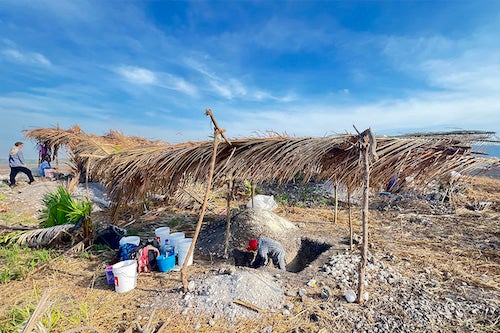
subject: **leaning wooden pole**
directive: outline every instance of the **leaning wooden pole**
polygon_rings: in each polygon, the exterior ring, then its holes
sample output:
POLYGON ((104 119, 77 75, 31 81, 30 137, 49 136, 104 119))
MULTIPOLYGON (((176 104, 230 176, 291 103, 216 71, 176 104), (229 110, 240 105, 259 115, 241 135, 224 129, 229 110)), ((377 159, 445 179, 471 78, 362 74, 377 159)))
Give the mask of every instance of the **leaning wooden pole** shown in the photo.
POLYGON ((215 167, 216 156, 218 143, 218 137, 219 131, 216 129, 214 132, 214 137, 213 152, 210 170, 207 180, 207 186, 199 218, 192 241, 190 247, 188 251, 181 270, 181 279, 183 284, 183 288, 184 292, 188 292, 188 284, 187 277, 186 273, 189 260, 188 259, 193 254, 195 245, 201 228, 207 205, 209 196, 211 189, 211 185, 215 167))
POLYGON ((192 241, 181 270, 181 278, 184 292, 188 292, 187 270, 188 262, 189 262, 188 258, 193 254, 197 239, 200 232, 208 201, 209 193, 210 195, 212 181, 214 172, 217 153, 218 142, 218 136, 223 134, 223 130, 219 129, 217 123, 216 123, 211 110, 207 109, 205 114, 211 117, 215 127, 214 130, 214 137, 212 157, 211 162, 209 174, 207 180, 207 186, 199 218, 192 241))

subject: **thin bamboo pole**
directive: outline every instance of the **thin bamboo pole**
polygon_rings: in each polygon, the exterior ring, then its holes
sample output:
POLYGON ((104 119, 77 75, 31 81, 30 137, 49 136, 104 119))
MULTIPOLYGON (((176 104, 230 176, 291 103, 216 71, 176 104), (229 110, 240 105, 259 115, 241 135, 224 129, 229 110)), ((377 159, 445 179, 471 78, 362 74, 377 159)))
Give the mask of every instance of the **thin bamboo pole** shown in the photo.
POLYGON ((221 130, 215 118, 211 109, 206 109, 205 115, 211 116, 210 117, 214 125, 215 129, 219 131, 219 133, 226 142, 227 143, 231 146, 232 146, 232 144, 228 138, 224 135, 225 130, 221 130))
POLYGON ((86 188, 86 197, 89 202, 90 200, 89 184, 89 177, 90 163, 91 159, 90 157, 87 159, 86 168, 85 182, 86 188))
POLYGON ((336 179, 335 181, 334 190, 334 199, 335 203, 334 214, 334 224, 336 225, 338 221, 338 189, 339 183, 336 179))
POLYGON ((224 257, 228 259, 228 251, 230 234, 231 214, 231 207, 232 187, 232 180, 230 177, 227 182, 228 187, 227 200, 227 206, 226 213, 227 211, 226 220, 226 227, 225 238, 224 253, 224 257))

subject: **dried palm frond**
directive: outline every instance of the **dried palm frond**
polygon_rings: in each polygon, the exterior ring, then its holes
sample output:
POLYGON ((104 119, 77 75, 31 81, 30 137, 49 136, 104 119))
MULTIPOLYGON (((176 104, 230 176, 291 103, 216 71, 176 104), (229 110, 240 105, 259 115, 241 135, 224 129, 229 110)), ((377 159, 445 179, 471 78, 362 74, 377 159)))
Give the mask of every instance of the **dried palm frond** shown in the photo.
POLYGON ((18 232, 8 241, 15 242, 21 245, 25 245, 31 247, 35 247, 46 246, 50 245, 54 242, 61 239, 65 236, 71 236, 74 234, 75 224, 64 224, 46 228, 36 229, 22 232, 18 232))

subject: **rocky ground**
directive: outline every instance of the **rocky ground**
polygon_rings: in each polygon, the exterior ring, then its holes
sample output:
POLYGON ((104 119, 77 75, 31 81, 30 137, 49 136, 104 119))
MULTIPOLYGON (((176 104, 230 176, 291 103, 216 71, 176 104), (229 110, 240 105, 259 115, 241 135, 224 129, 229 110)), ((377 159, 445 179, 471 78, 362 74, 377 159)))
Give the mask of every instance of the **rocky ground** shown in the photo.
MULTIPOLYGON (((336 225, 332 223, 333 217, 331 199, 321 185, 290 185, 287 189, 276 186, 261 190, 274 195, 280 206, 271 213, 253 214, 241 209, 234 217, 231 250, 244 250, 245 240, 265 231, 284 242, 288 252, 302 258, 300 263, 285 273, 270 266, 256 270, 235 265, 232 257, 225 259, 221 250, 226 217, 208 214, 195 255, 195 262, 189 271, 189 293, 183 293, 179 272, 139 274, 137 288, 126 294, 117 294, 105 283, 104 268, 112 255, 112 251, 93 251, 89 257, 68 253, 62 254, 64 265, 58 259, 24 280, 0 286, 2 318, 9 307, 36 303, 42 290, 50 290, 52 299, 64 318, 52 331, 57 332, 81 326, 90 326, 100 332, 152 332, 161 331, 182 332, 241 332, 498 332, 500 313, 500 265, 499 180, 475 177, 462 187, 455 188, 452 203, 435 191, 419 196, 408 192, 390 195, 373 194, 370 207, 370 239, 368 264, 362 305, 352 302, 352 292, 357 293, 359 248, 349 249, 348 209, 342 204, 336 225), (82 305, 87 313, 74 320, 75 313, 82 313, 82 305)), ((19 186, 12 189, 5 185, 5 178, 0 177, 3 211, 0 224, 29 224, 40 209, 40 198, 48 191, 55 189, 57 182, 38 180, 31 186, 19 180, 19 186)), ((121 222, 145 238, 152 236, 156 227, 182 220, 177 227, 191 237, 197 212, 166 209, 149 210, 141 219, 121 222)), ((99 208, 96 219, 106 222, 106 196, 97 186, 90 188, 99 208)), ((352 212, 356 240, 360 239, 360 207, 353 207, 352 212)), ((213 207, 223 208, 225 203, 212 199, 213 207)))

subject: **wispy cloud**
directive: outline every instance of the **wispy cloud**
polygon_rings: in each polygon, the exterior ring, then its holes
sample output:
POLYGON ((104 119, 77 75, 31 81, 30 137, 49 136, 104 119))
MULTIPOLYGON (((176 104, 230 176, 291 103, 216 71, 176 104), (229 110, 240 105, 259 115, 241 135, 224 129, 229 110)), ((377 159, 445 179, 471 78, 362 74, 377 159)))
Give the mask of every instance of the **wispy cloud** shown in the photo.
POLYGON ((23 53, 16 49, 3 49, 1 52, 4 57, 8 60, 14 62, 27 65, 33 65, 50 66, 51 62, 43 55, 39 53, 33 52, 25 52, 23 53))
POLYGON ((127 66, 123 65, 114 69, 114 71, 127 81, 135 85, 152 86, 177 91, 190 96, 195 96, 198 92, 198 88, 181 77, 169 73, 161 72, 154 72, 144 68, 133 66, 127 66))
POLYGON ((199 88, 190 83, 181 77, 170 74, 164 73, 160 77, 162 82, 158 85, 161 87, 180 92, 190 96, 197 96, 199 88))
MULTIPOLYGON (((185 60, 186 65, 192 70, 202 75, 202 79, 207 84, 205 89, 210 88, 211 92, 225 99, 229 99, 230 100, 236 97, 241 97, 247 95, 247 90, 241 82, 234 78, 227 78, 225 79, 216 74, 214 71, 210 70, 201 62, 192 58, 189 58, 185 60)), ((220 67, 216 64, 213 64, 214 67, 220 67)), ((206 59, 208 61, 212 61, 214 60, 206 59)))
POLYGON ((141 85, 151 85, 157 83, 157 79, 155 73, 147 69, 131 66, 120 66, 115 69, 116 72, 128 81, 134 84, 141 85))
POLYGON ((221 65, 212 59, 206 58, 202 60, 211 64, 206 66, 203 61, 192 58, 189 58, 184 60, 187 67, 201 75, 201 80, 207 84, 203 86, 200 85, 200 90, 205 89, 207 93, 215 95, 227 100, 256 101, 262 102, 269 101, 275 101, 288 102, 294 100, 295 98, 294 94, 287 94, 284 96, 279 96, 272 93, 272 92, 261 87, 254 87, 250 85, 247 85, 240 79, 223 74, 219 75, 213 70, 209 70, 208 67, 221 68, 221 73, 227 73, 223 65, 221 65))

